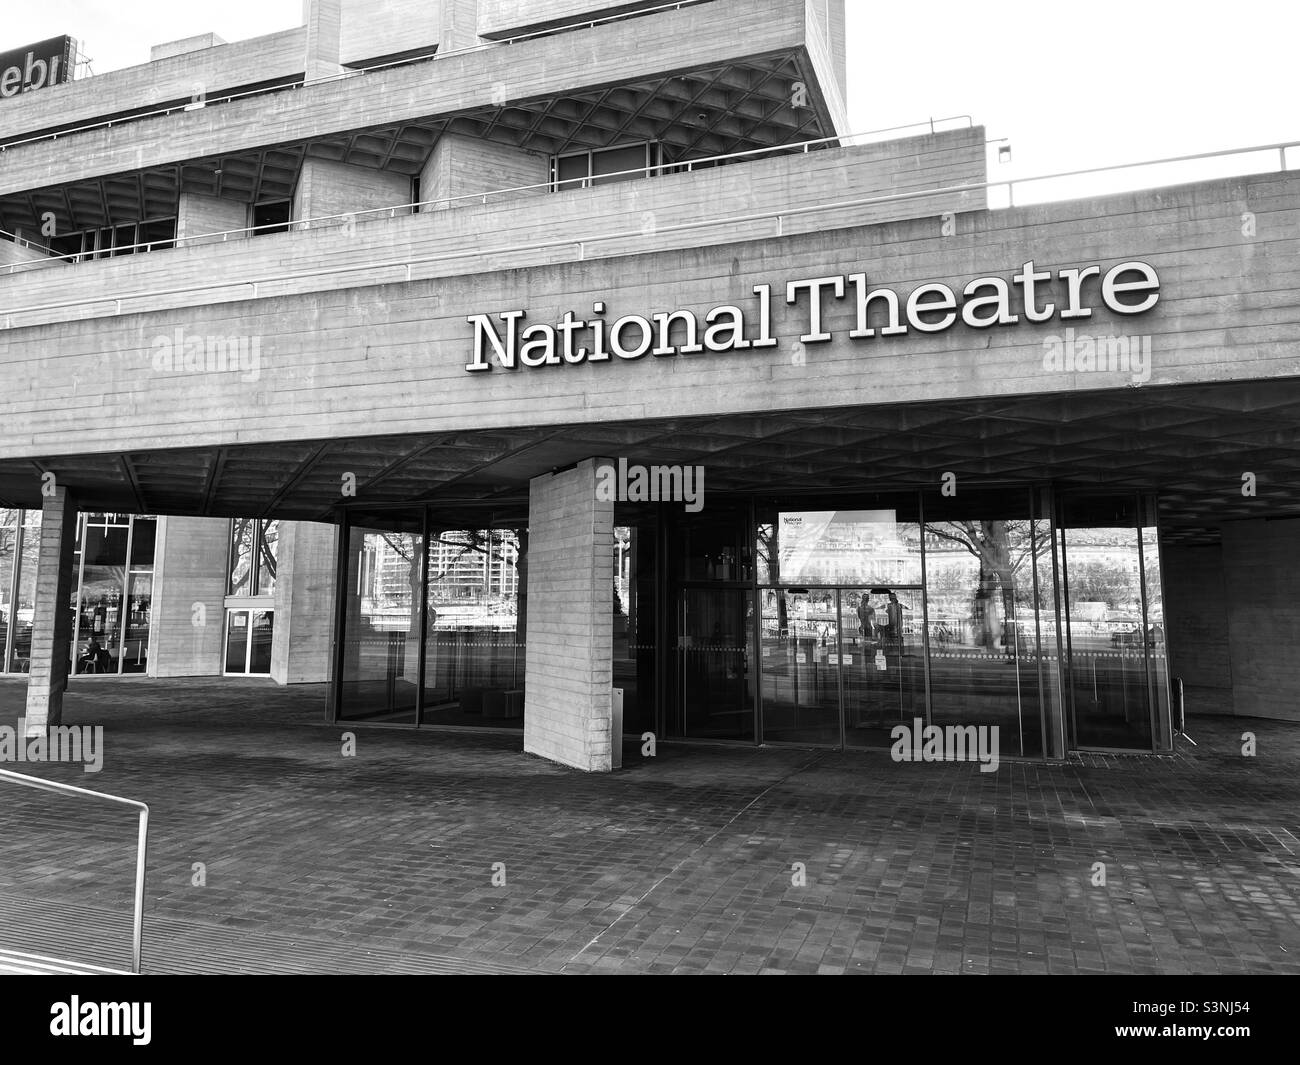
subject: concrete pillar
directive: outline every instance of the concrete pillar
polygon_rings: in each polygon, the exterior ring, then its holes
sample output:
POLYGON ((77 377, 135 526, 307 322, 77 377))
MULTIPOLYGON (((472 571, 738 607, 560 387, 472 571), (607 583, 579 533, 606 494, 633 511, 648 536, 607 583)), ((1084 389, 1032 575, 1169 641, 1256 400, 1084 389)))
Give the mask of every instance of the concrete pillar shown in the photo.
MULTIPOLYGON (((425 202, 524 186, 543 185, 549 180, 549 161, 547 157, 487 140, 455 134, 444 134, 435 145, 421 173, 420 184, 420 199, 425 202)), ((546 188, 534 190, 530 195, 545 195, 546 188)))
MULTIPOLYGON (((292 217, 296 220, 337 216, 347 214, 356 215, 356 223, 362 223, 379 218, 380 214, 368 215, 361 213, 373 208, 390 208, 411 203, 411 179, 404 174, 318 159, 305 159, 293 199, 292 217)), ((343 224, 336 217, 332 220, 302 225, 294 228, 336 228, 343 224)), ((409 208, 395 212, 399 215, 410 213, 409 208)))
POLYGON ((1295 647, 1300 634, 1300 564, 1296 563, 1300 541, 1300 520, 1258 520, 1226 522, 1222 528, 1223 584, 1226 609, 1233 706, 1234 715, 1300 721, 1300 656, 1295 647))
POLYGON ((219 676, 224 670, 224 612, 230 532, 230 519, 168 516, 158 519, 158 537, 155 552, 155 573, 150 636, 149 675, 158 677, 219 676))
POLYGON ((249 224, 249 206, 245 201, 181 191, 178 201, 177 228, 177 247, 185 247, 248 238, 248 233, 232 234, 226 237, 215 236, 204 239, 195 239, 196 235, 222 233, 229 231, 246 229, 249 224))
POLYGON ((278 684, 311 683, 328 681, 333 630, 333 609, 337 531, 336 526, 313 522, 280 522, 277 552, 277 576, 274 594, 274 627, 272 645, 271 676, 278 684))
POLYGON ((524 751, 585 771, 608 771, 611 767, 612 677, 613 502, 596 498, 596 467, 609 459, 589 459, 566 471, 536 478, 531 482, 527 578, 528 584, 524 751))
POLYGON ((1165 625, 1171 675, 1173 711, 1177 718, 1177 677, 1184 680, 1187 714, 1233 715, 1232 667, 1229 652, 1229 633, 1222 545, 1193 546, 1161 544, 1161 555, 1164 584, 1165 625))
POLYGON ((305 0, 306 46, 304 75, 307 83, 340 74, 343 69, 340 63, 342 15, 342 0, 305 0))
POLYGON ((67 488, 59 487, 44 497, 36 580, 29 676, 25 715, 27 736, 36 735, 49 726, 59 725, 62 720, 62 697, 66 687, 70 662, 73 619, 69 606, 74 586, 73 562, 77 527, 77 510, 67 488))
POLYGON ((477 33, 478 9, 478 0, 442 0, 441 9, 441 29, 439 47, 439 54, 460 49, 472 47, 481 43, 477 33))

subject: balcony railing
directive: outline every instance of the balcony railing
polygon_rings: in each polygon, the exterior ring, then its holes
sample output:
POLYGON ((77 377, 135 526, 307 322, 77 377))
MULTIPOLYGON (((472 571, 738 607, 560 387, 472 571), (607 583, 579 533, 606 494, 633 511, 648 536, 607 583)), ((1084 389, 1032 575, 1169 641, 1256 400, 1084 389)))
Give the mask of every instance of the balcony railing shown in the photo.
MULTIPOLYGON (((570 237, 524 245, 513 243, 430 256, 390 258, 352 264, 165 289, 154 288, 109 296, 89 297, 3 309, 4 328, 13 328, 12 316, 113 303, 115 313, 123 312, 123 304, 133 300, 193 294, 245 287, 255 299, 264 285, 356 273, 372 274, 386 270, 401 272, 384 283, 412 280, 412 268, 494 255, 573 248, 578 261, 583 260, 590 245, 643 237, 639 228, 570 237)), ((824 212, 848 212, 897 203, 1007 188, 1009 208, 1014 206, 1014 188, 1039 182, 1148 167, 1264 153, 1277 152, 1280 172, 1292 170, 1286 152, 1300 148, 1300 140, 1208 153, 1202 153, 1023 178, 972 183, 739 215, 713 216, 655 228, 657 234, 694 231, 716 227, 733 228, 739 225, 767 222, 773 223, 772 237, 784 237, 786 220, 824 212)), ((342 224, 357 214, 327 216, 342 224)), ((401 208, 380 209, 396 214, 401 208)), ((476 199, 496 193, 474 194, 476 199)), ((12 268, 31 264, 14 264, 12 268)))

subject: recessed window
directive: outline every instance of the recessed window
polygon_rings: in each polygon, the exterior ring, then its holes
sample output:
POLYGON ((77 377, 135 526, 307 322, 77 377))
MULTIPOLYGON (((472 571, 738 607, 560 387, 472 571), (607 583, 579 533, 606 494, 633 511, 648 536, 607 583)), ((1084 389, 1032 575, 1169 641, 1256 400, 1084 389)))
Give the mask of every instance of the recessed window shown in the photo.
POLYGON ((568 153, 553 157, 551 171, 554 190, 560 191, 649 177, 660 161, 660 146, 654 141, 596 150, 568 153))

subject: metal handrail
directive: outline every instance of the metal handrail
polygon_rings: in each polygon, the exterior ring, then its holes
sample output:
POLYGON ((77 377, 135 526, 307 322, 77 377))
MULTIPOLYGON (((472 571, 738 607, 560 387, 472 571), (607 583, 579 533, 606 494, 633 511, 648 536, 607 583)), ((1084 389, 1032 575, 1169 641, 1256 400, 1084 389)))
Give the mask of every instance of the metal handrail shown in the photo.
MULTIPOLYGON (((221 242, 266 230, 304 231, 316 224, 325 222, 346 223, 360 220, 364 216, 404 216, 422 208, 444 209, 463 202, 487 203, 490 198, 510 196, 539 191, 570 191, 574 188, 588 188, 593 178, 585 177, 516 186, 376 208, 371 208, 244 227, 107 247, 94 250, 94 258, 102 258, 108 253, 152 249, 156 246, 190 246, 202 241, 221 242)), ((973 124, 971 115, 956 115, 849 134, 818 138, 694 159, 635 168, 599 175, 601 179, 618 178, 669 171, 690 173, 706 164, 729 162, 762 155, 801 152, 808 155, 816 145, 832 146, 908 129, 929 129, 932 135, 936 132, 934 125, 963 120, 973 124)), ((50 251, 50 259, 70 263, 82 262, 86 252, 56 254, 52 249, 44 249, 50 251)), ((31 263, 10 263, 7 272, 44 265, 44 261, 36 260, 31 263)), ((0 236, 11 235, 0 229, 0 236)))
MULTIPOLYGON (((118 314, 124 301, 195 293, 247 286, 252 289, 252 297, 257 298, 258 286, 368 270, 405 269, 407 281, 411 280, 411 267, 468 258, 515 252, 542 251, 571 246, 578 249, 578 261, 585 259, 585 245, 621 239, 632 239, 642 235, 640 228, 522 245, 513 244, 490 248, 479 248, 442 255, 374 261, 231 281, 214 282, 168 289, 151 289, 143 291, 38 304, 0 311, 6 318, 5 328, 11 328, 9 320, 12 315, 116 302, 118 314)), ((657 227, 655 233, 668 233, 762 221, 776 221, 778 237, 784 236, 784 219, 827 211, 853 209, 961 193, 978 192, 1022 182, 1041 181, 1053 178, 1221 156, 1249 154, 1278 149, 1283 171, 1287 170, 1286 150, 1300 146, 1300 140, 1214 153, 1207 153, 1025 178, 962 184, 952 186, 741 215, 710 218, 657 227)))
POLYGON ((7 780, 19 785, 41 790, 85 796, 131 807, 139 811, 133 926, 133 973, 139 974, 141 969, 143 913, 149 808, 142 802, 27 775, 0 769, 0 780, 7 780))
POLYGON ((550 29, 445 51, 435 51, 371 66, 352 69, 308 81, 305 77, 280 84, 212 98, 205 98, 201 105, 191 102, 106 120, 0 144, 0 153, 10 148, 47 141, 149 118, 169 115, 175 111, 187 111, 226 102, 349 79, 402 66, 489 50, 576 29, 591 28, 611 22, 622 21, 649 14, 697 5, 708 0, 679 0, 671 3, 591 20, 585 19, 559 25, 550 29))

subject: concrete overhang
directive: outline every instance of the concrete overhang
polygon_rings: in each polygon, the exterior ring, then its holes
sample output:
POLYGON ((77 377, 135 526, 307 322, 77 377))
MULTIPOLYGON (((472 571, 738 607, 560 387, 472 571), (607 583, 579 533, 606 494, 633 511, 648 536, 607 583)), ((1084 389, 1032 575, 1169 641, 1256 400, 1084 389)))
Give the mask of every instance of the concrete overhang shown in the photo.
POLYGON ((985 485, 1045 483, 1111 490, 1144 489, 1160 494, 1163 538, 1168 542, 1213 543, 1225 521, 1300 516, 1300 377, 1287 380, 857 407, 823 411, 794 411, 369 438, 329 439, 0 461, 0 504, 38 508, 47 474, 72 491, 81 510, 334 520, 342 503, 374 508, 399 503, 431 503, 448 527, 527 520, 529 479, 592 457, 626 458, 629 463, 703 466, 705 493, 840 493, 921 488, 938 492, 943 474, 954 473, 963 492, 985 485), (1242 494, 1242 472, 1256 474, 1257 494, 1242 494), (355 495, 341 491, 354 478, 355 495))
MULTIPOLYGON (((811 114, 796 128, 838 132, 840 124, 830 112, 810 57, 805 7, 782 0, 715 0, 709 3, 541 38, 518 45, 496 46, 291 89, 20 146, 0 152, 0 197, 120 175, 160 170, 190 162, 287 145, 336 142, 369 131, 428 125, 476 114, 487 117, 518 110, 535 115, 543 102, 583 97, 700 72, 794 62, 809 94, 806 101, 786 96, 811 114)), ((737 91, 724 83, 721 96, 708 100, 720 123, 715 140, 702 142, 706 154, 731 150, 744 136, 721 123, 746 120, 727 116, 728 94, 737 91)))

